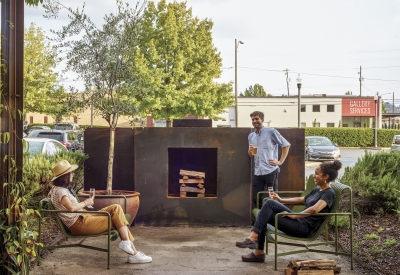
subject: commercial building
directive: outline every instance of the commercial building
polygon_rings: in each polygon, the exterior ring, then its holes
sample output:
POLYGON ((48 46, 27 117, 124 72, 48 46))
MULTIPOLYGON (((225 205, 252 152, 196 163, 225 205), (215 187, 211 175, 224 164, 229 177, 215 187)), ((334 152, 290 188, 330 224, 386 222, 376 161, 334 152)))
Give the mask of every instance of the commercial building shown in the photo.
MULTIPOLYGON (((300 127, 362 127, 375 128, 375 115, 378 122, 377 127, 382 128, 382 106, 380 97, 331 96, 320 94, 318 95, 302 95, 300 101, 300 112, 298 106, 298 96, 266 97, 238 97, 238 127, 252 127, 250 115, 253 111, 261 111, 265 113, 264 124, 270 127, 298 127, 298 114, 300 113, 300 127)), ((220 116, 224 119, 213 121, 213 127, 235 127, 235 107, 226 108, 227 112, 220 116)))

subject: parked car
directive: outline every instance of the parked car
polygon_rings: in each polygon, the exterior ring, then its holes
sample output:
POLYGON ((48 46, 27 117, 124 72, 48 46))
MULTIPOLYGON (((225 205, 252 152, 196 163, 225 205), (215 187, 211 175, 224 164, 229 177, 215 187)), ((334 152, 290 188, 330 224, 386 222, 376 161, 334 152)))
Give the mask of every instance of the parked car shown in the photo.
POLYGON ((391 147, 391 151, 396 152, 400 152, 400 135, 394 135, 391 147))
POLYGON ((34 126, 27 127, 24 131, 28 136, 30 132, 34 130, 43 129, 49 130, 52 129, 48 126, 36 125, 32 125, 34 126))
POLYGON ((67 151, 67 150, 63 144, 62 144, 58 141, 53 139, 43 138, 38 138, 30 137, 32 138, 26 137, 28 138, 24 138, 24 139, 26 143, 25 152, 30 154, 30 156, 33 156, 39 154, 39 153, 53 155, 60 152, 67 151))
POLYGON ((305 160, 309 161, 310 160, 340 160, 340 150, 329 138, 322 136, 305 136, 305 160))
POLYGON ((75 151, 76 150, 83 150, 83 144, 81 144, 79 139, 78 138, 79 132, 75 131, 71 131, 57 130, 49 129, 51 130, 33 130, 33 131, 29 133, 28 137, 33 137, 48 138, 57 140, 69 150, 75 151))
POLYGON ((61 123, 55 123, 54 125, 54 129, 59 130, 79 130, 79 125, 75 123, 63 122, 59 122, 61 123))

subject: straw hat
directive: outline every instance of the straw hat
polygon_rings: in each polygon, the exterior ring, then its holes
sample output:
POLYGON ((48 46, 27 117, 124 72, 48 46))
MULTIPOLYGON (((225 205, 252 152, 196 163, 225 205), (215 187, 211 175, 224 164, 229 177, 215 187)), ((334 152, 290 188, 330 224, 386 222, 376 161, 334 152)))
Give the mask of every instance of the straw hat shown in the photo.
POLYGON ((57 178, 68 173, 73 171, 78 168, 78 165, 73 164, 72 166, 67 160, 62 160, 59 162, 53 167, 54 177, 51 181, 53 181, 57 178))

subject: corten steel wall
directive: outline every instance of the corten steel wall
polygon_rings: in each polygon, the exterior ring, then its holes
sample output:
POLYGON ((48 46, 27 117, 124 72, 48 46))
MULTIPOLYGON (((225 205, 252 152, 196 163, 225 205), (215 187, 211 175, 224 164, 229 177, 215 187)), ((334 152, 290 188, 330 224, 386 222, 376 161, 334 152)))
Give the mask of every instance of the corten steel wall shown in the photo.
MULTIPOLYGON (((114 190, 119 189, 135 190, 141 193, 139 210, 135 222, 137 224, 164 226, 191 225, 223 225, 228 226, 249 225, 251 218, 251 195, 252 165, 250 159, 247 155, 248 145, 247 138, 252 129, 248 128, 139 128, 135 129, 117 129, 116 138, 116 148, 114 174, 114 190), (193 149, 202 148, 215 149, 217 153, 217 180, 208 187, 216 189, 216 197, 207 197, 207 173, 206 177, 206 198, 180 198, 177 193, 174 197, 169 188, 169 158, 168 153, 171 148, 186 148, 193 149), (120 169, 119 164, 124 167, 122 176, 115 172, 120 169)), ((85 151, 90 157, 85 164, 85 189, 92 187, 99 189, 104 189, 106 184, 108 149, 108 129, 87 129, 85 133, 85 151)), ((281 167, 281 173, 279 177, 279 190, 304 190, 304 129, 278 129, 281 133, 292 145, 287 160, 281 167)), ((204 161, 213 156, 212 152, 205 154, 204 161)), ((179 187, 179 182, 171 182, 179 187)), ((186 157, 189 163, 191 158, 186 157)))
MULTIPOLYGON (((95 188, 101 190, 106 190, 107 184, 108 155, 109 153, 109 129, 105 128, 89 128, 84 131, 85 145, 84 152, 90 156, 85 162, 84 173, 84 189, 95 188)), ((117 128, 115 135, 114 167, 113 172, 113 190, 134 190, 134 131, 129 128, 117 128)))

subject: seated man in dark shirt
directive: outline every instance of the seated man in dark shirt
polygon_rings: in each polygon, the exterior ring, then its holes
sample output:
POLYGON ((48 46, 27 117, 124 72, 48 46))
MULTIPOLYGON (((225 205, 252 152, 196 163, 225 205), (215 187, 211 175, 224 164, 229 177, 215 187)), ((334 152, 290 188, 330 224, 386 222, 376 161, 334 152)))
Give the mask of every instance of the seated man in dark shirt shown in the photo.
POLYGON ((312 214, 329 212, 333 206, 335 201, 335 192, 330 186, 330 182, 336 179, 339 171, 342 166, 341 161, 336 161, 321 164, 316 168, 314 176, 314 181, 318 187, 312 190, 310 193, 303 197, 289 198, 285 199, 281 198, 274 192, 270 192, 271 200, 266 201, 260 210, 249 237, 240 242, 236 242, 236 246, 243 248, 251 248, 256 250, 247 255, 242 255, 242 260, 248 262, 265 262, 264 243, 267 225, 268 224, 274 225, 275 214, 284 212, 288 215, 283 215, 278 217, 278 229, 289 235, 297 237, 307 237, 312 236, 322 223, 326 217, 324 216, 309 216, 290 214, 292 211, 283 204, 305 204, 305 209, 301 212, 312 214))

